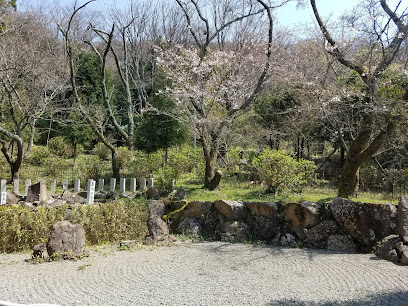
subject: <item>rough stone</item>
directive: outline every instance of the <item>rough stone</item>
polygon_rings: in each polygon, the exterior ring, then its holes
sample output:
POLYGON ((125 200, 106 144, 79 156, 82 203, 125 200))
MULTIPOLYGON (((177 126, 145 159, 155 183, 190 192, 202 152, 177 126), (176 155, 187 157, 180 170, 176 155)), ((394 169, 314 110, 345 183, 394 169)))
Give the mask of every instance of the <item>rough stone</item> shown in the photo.
POLYGON ((251 217, 253 218, 248 218, 248 224, 250 227, 250 231, 254 234, 254 238, 268 242, 271 242, 276 236, 279 232, 281 228, 283 221, 282 217, 275 215, 269 216, 255 215, 251 217))
POLYGON ((399 258, 397 253, 396 246, 401 240, 401 238, 397 235, 390 235, 386 237, 381 241, 381 245, 377 248, 376 253, 376 255, 386 260, 392 261, 395 262, 399 261, 399 258))
POLYGON ((353 240, 351 236, 347 235, 348 236, 338 235, 331 235, 328 237, 327 244, 327 250, 335 251, 339 251, 349 253, 355 253, 357 249, 357 247, 353 240))
POLYGON ((33 247, 32 259, 48 259, 49 257, 47 250, 46 244, 44 243, 40 244, 38 244, 33 247))
POLYGON ((400 241, 396 243, 395 248, 399 257, 401 257, 403 252, 408 252, 408 246, 404 245, 402 241, 400 241))
POLYGON ((47 201, 50 197, 47 191, 45 182, 41 181, 33 185, 29 186, 27 195, 26 200, 28 202, 43 201, 47 201))
POLYGON ((202 229, 206 236, 211 237, 215 239, 220 239, 219 233, 222 231, 222 228, 227 219, 227 217, 226 217, 220 213, 217 209, 214 208, 210 210, 210 211, 206 216, 206 217, 202 225, 202 229))
POLYGON ((96 200, 105 200, 109 198, 108 192, 101 190, 96 192, 95 191, 94 198, 96 200))
POLYGON ((249 240, 250 237, 249 228, 245 223, 236 221, 225 222, 221 235, 221 239, 222 241, 235 242, 243 242, 249 240))
POLYGON ((304 242, 306 246, 318 248, 326 248, 327 242, 328 237, 331 235, 336 234, 339 228, 335 221, 323 221, 323 222, 310 229, 306 232, 304 242))
POLYGON ((276 214, 278 210, 277 203, 273 202, 248 202, 246 204, 253 214, 257 215, 266 216, 270 216, 276 214))
POLYGON ((20 201, 20 197, 14 192, 10 191, 5 192, 7 193, 7 201, 6 203, 11 205, 15 205, 16 204, 20 201))
POLYGON ((400 263, 406 265, 408 265, 408 251, 403 251, 403 253, 401 255, 400 263))
POLYGON ((68 191, 64 191, 61 197, 61 199, 67 202, 67 204, 71 204, 78 203, 82 204, 86 203, 86 199, 76 194, 71 193, 68 191))
POLYGON ((408 241, 408 201, 405 197, 401 197, 399 201, 398 207, 397 210, 397 232, 400 236, 404 238, 404 241, 408 241))
POLYGON ((148 205, 151 217, 152 216, 157 216, 161 217, 163 216, 165 211, 165 207, 163 201, 159 200, 149 200, 148 205))
POLYGON ((194 216, 205 215, 209 213, 213 205, 213 203, 212 202, 204 201, 195 201, 188 203, 188 204, 185 210, 185 215, 188 216, 194 216))
POLYGON ((147 221, 147 224, 150 238, 151 237, 158 240, 162 239, 165 239, 166 235, 167 237, 169 233, 168 227, 165 221, 162 220, 159 216, 155 215, 152 216, 151 215, 147 221))
POLYGON ((175 194, 175 196, 179 201, 180 199, 180 201, 185 199, 186 195, 186 191, 185 190, 181 185, 177 190, 175 194))
POLYGON ((296 247, 299 245, 296 242, 296 237, 293 235, 289 233, 285 233, 287 234, 281 236, 279 241, 282 246, 287 246, 296 247))
POLYGON ((48 254, 51 258, 55 254, 67 254, 77 256, 83 255, 85 250, 84 251, 85 241, 85 232, 83 226, 80 224, 73 224, 68 221, 59 221, 54 225, 52 229, 46 246, 48 254))
POLYGON ((351 235, 362 246, 368 247, 373 246, 376 242, 393 233, 396 228, 396 207, 391 204, 373 204, 354 202, 350 200, 341 198, 335 198, 332 203, 331 210, 334 218, 339 225, 345 229, 347 233, 351 235))
POLYGON ((246 213, 246 208, 243 203, 238 201, 224 200, 218 200, 214 202, 214 204, 215 208, 223 215, 230 218, 237 220, 244 218, 244 217, 246 213))
POLYGON ((157 199, 155 200, 159 199, 160 195, 157 189, 155 188, 157 187, 151 187, 147 189, 146 194, 147 199, 157 199))
POLYGON ((179 223, 178 228, 178 232, 183 234, 190 235, 190 234, 195 235, 201 235, 201 223, 197 218, 193 217, 188 217, 179 223))
POLYGON ((291 203, 287 204, 284 214, 285 214, 285 220, 291 223, 293 228, 298 228, 302 227, 305 228, 309 228, 313 227, 317 225, 319 221, 319 204, 311 202, 306 201, 301 203, 291 203))

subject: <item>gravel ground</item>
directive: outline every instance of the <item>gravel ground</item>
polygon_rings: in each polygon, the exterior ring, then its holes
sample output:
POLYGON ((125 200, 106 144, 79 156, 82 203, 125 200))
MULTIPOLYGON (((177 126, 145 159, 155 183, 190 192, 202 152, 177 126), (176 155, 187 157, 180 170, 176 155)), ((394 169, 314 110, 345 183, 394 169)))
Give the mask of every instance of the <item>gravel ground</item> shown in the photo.
POLYGON ((259 246, 244 244, 232 244, 217 242, 187 244, 182 246, 167 246, 129 251, 93 251, 90 257, 79 261, 54 262, 35 264, 26 262, 28 254, 0 255, 0 300, 17 303, 50 303, 60 305, 394 305, 408 305, 408 266, 400 266, 377 258, 369 254, 342 254, 323 251, 259 246))

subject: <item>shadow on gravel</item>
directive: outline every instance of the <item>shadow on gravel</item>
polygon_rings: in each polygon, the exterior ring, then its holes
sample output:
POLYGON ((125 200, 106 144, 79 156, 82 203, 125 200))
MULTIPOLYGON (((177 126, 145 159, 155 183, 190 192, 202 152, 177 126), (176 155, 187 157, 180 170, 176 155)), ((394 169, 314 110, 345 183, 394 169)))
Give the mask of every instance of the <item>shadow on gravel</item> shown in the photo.
POLYGON ((266 305, 268 306, 279 305, 308 306, 315 306, 319 305, 323 306, 340 305, 361 306, 365 306, 369 305, 371 306, 375 305, 382 306, 404 306, 408 305, 408 291, 398 291, 394 292, 386 293, 381 294, 371 295, 361 299, 356 300, 340 301, 331 301, 318 303, 310 301, 300 301, 289 299, 282 300, 278 301, 272 301, 266 305))

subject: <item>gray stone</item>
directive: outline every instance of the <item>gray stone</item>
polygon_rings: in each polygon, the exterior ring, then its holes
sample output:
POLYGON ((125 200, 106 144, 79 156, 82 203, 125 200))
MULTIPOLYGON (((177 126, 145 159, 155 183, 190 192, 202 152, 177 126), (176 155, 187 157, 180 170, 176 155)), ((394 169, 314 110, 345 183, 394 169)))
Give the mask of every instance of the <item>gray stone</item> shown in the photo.
POLYGON ((116 178, 111 178, 110 181, 110 187, 109 191, 111 192, 115 192, 116 184, 116 178))
POLYGON ((163 216, 165 211, 165 207, 163 201, 159 200, 149 200, 148 203, 149 211, 151 216, 156 216, 161 217, 163 216))
POLYGON ((178 228, 178 232, 183 234, 190 235, 201 235, 201 223, 197 218, 193 217, 188 217, 179 223, 178 228))
POLYGON ((147 189, 146 194, 147 199, 156 199, 156 200, 160 198, 160 195, 157 189, 155 188, 157 187, 151 187, 147 189))
POLYGON ((222 241, 235 242, 244 242, 250 239, 249 227, 244 223, 242 222, 235 221, 231 221, 225 223, 222 229, 221 238, 222 241))
POLYGON ((395 262, 399 261, 399 259, 398 254, 396 249, 397 245, 401 240, 401 238, 397 235, 390 235, 386 237, 381 241, 381 244, 378 248, 377 246, 376 255, 386 260, 392 261, 395 262))
POLYGON ((66 191, 62 194, 61 199, 67 202, 67 204, 71 204, 78 203, 83 204, 87 201, 86 200, 85 198, 80 196, 76 194, 73 194, 68 191, 66 191))
POLYGON ((6 192, 7 200, 7 204, 14 205, 18 203, 21 199, 20 198, 15 192, 8 191, 6 192))
POLYGON ((74 182, 74 192, 80 192, 80 179, 75 179, 74 182))
POLYGON ((403 252, 408 252, 408 246, 404 245, 402 241, 400 241, 396 243, 395 248, 399 257, 401 257, 403 252))
POLYGON ((361 245, 365 247, 371 247, 378 241, 391 234, 396 230, 396 216, 397 208, 392 204, 375 204, 354 202, 347 199, 335 198, 330 206, 333 216, 338 224, 345 229, 347 233, 351 235, 361 245))
POLYGON ((327 244, 327 250, 344 252, 349 253, 355 253, 357 249, 357 247, 353 240, 351 236, 347 235, 348 236, 338 235, 331 235, 328 237, 327 244))
POLYGON ((145 178, 141 178, 140 181, 140 190, 142 193, 146 191, 147 187, 146 183, 146 179, 145 178))
POLYGON ((57 183, 55 179, 53 179, 52 181, 51 179, 50 186, 50 192, 51 196, 54 196, 56 192, 56 185, 57 183))
POLYGON ((408 241, 408 202, 406 198, 405 197, 401 197, 399 201, 398 207, 397 210, 397 233, 402 237, 404 237, 404 241, 408 241))
POLYGON ((53 227, 50 234, 46 247, 47 247, 48 255, 51 257, 57 254, 61 254, 65 258, 75 256, 80 256, 84 254, 85 250, 85 232, 83 226, 80 224, 73 224, 68 221, 58 221, 53 227))
POLYGON ((339 229, 338 226, 335 221, 323 221, 323 222, 310 229, 306 232, 304 241, 305 245, 310 246, 308 247, 322 248, 326 248, 327 240, 330 235, 336 234, 339 229))
POLYGON ((401 255, 400 263, 404 265, 408 265, 408 251, 403 251, 403 253, 401 255))
POLYGON ((47 250, 46 244, 44 243, 40 244, 38 244, 33 247, 32 259, 48 259, 49 257, 47 250))
POLYGON ((136 193, 136 178, 131 178, 130 181, 130 193, 136 193))
POLYGON ((296 247, 299 245, 296 242, 296 237, 293 235, 289 233, 286 234, 280 237, 280 244, 283 246, 287 246, 296 247))
POLYGON ((248 202, 246 204, 253 214, 264 216, 271 216, 277 213, 278 208, 276 202, 248 202))
POLYGON ((224 200, 218 200, 214 202, 214 204, 215 208, 223 215, 232 219, 237 220, 242 219, 245 215, 246 211, 245 210, 246 208, 243 203, 238 201, 224 200))
POLYGON ((46 184, 44 181, 40 180, 39 182, 29 187, 26 199, 27 202, 43 201, 47 201, 50 197, 47 191, 46 184))
POLYGON ((149 233, 149 236, 155 239, 159 240, 164 239, 168 236, 169 232, 168 227, 165 221, 162 220, 159 216, 155 215, 149 217, 147 221, 147 225, 149 233))

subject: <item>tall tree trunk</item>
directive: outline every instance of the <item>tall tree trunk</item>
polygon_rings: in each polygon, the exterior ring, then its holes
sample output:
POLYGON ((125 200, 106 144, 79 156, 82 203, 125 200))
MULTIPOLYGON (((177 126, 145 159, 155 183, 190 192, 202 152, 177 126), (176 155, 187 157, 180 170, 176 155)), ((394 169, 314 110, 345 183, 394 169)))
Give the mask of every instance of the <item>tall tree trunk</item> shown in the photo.
POLYGON ((113 177, 117 179, 115 180, 119 180, 120 178, 120 169, 118 168, 117 161, 117 154, 116 150, 111 150, 112 158, 112 167, 113 177))

